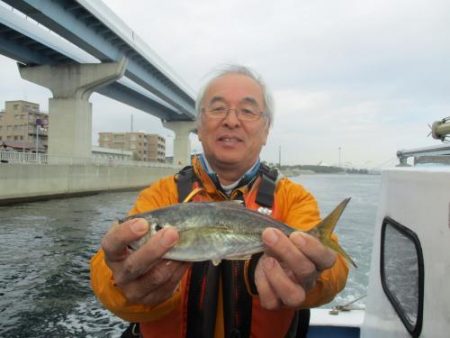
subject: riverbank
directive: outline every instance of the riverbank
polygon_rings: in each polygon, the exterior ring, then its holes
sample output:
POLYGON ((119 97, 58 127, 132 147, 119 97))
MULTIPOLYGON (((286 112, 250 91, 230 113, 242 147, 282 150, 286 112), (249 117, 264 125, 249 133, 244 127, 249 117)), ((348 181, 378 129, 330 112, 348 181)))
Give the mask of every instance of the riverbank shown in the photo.
POLYGON ((92 164, 19 164, 2 163, 0 169, 0 205, 5 205, 31 201, 65 197, 87 195, 105 191, 128 190, 139 189, 164 176, 174 174, 179 168, 172 165, 158 164, 154 166, 139 167, 120 165, 92 164))
MULTIPOLYGON (((281 172, 286 176, 290 177, 294 177, 303 175, 318 174, 346 174, 369 175, 378 175, 381 173, 378 171, 361 168, 351 168, 334 166, 318 165, 282 165, 280 168, 281 172)), ((279 168, 278 166, 273 164, 268 163, 269 167, 279 168)))

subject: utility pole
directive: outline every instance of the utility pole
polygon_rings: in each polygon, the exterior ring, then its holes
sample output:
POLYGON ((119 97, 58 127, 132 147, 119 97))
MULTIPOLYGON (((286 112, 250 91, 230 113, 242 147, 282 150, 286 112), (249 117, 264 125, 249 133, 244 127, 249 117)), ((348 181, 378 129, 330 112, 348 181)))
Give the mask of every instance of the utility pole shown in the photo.
POLYGON ((281 169, 281 144, 279 147, 279 155, 278 168, 281 169))
POLYGON ((40 125, 36 124, 36 159, 37 159, 39 148, 39 126, 40 125))
POLYGON ((341 168, 341 147, 338 147, 338 167, 341 168))
POLYGON ((134 128, 133 123, 133 114, 131 114, 131 124, 130 128, 131 126, 130 131, 133 132, 133 126, 134 128))
POLYGON ((39 130, 42 123, 41 119, 37 118, 36 119, 35 123, 36 127, 36 161, 38 157, 39 147, 39 130))

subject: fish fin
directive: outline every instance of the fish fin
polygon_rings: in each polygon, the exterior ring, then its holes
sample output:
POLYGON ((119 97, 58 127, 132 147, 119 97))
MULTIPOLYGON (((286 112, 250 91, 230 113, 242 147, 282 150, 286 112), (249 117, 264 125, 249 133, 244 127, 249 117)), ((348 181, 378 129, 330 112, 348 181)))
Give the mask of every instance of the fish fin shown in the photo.
POLYGON ((221 262, 221 259, 214 259, 211 261, 214 266, 218 266, 221 262))
POLYGON ((193 197, 199 193, 200 192, 204 190, 203 188, 199 187, 196 188, 189 193, 183 201, 182 203, 186 203, 191 201, 193 197))
POLYGON ((350 263, 356 268, 357 266, 353 260, 338 243, 332 240, 331 236, 338 221, 351 198, 346 198, 329 214, 317 225, 312 229, 309 232, 313 234, 317 234, 320 240, 324 245, 340 254, 350 263))
POLYGON ((340 245, 340 244, 334 241, 330 239, 323 242, 325 246, 329 247, 330 248, 340 254, 350 263, 356 268, 358 267, 356 263, 355 262, 340 245))

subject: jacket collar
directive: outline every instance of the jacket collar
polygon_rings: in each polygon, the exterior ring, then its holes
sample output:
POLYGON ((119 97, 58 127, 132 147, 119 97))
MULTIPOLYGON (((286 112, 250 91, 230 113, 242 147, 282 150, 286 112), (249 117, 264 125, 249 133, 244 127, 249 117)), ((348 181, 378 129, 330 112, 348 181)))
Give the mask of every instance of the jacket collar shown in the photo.
POLYGON ((201 155, 194 156, 192 160, 192 164, 195 173, 199 179, 200 179, 207 191, 212 192, 211 190, 217 190, 228 196, 235 190, 247 186, 251 185, 258 176, 259 171, 260 167, 260 160, 258 159, 252 167, 238 180, 232 184, 227 186, 221 185, 218 177, 209 164, 206 158, 203 154, 199 154, 201 155))

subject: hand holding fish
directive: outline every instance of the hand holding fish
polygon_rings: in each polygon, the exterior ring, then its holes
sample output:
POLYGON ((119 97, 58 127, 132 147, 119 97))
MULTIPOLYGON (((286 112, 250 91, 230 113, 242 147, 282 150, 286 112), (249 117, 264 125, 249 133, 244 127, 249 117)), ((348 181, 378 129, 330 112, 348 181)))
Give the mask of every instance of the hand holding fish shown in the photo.
POLYGON ((178 232, 173 228, 166 228, 156 234, 144 245, 139 250, 133 251, 128 248, 130 243, 139 239, 148 231, 148 224, 146 220, 139 218, 135 218, 123 223, 114 225, 112 229, 106 234, 102 241, 102 247, 105 253, 105 260, 112 272, 115 284, 120 288, 125 296, 130 302, 148 305, 153 305, 161 303, 172 295, 189 264, 184 262, 168 261, 161 257, 174 246, 178 240, 178 232))
POLYGON ((177 274, 172 279, 166 268, 160 264, 163 258, 181 262, 191 262, 210 261, 217 266, 223 259, 234 260, 249 259, 255 253, 264 252, 256 267, 255 274, 255 282, 263 307, 270 309, 274 309, 284 306, 295 308, 300 307, 306 296, 306 292, 314 286, 320 272, 333 266, 336 259, 336 252, 340 253, 351 263, 355 265, 351 258, 331 236, 333 230, 349 199, 345 199, 324 219, 306 233, 292 228, 277 220, 245 207, 235 201, 182 203, 127 217, 121 224, 133 227, 141 223, 129 223, 134 219, 146 219, 145 227, 136 233, 127 228, 122 235, 127 240, 118 243, 115 253, 118 258, 117 267, 114 271, 115 260, 109 263, 119 286, 123 289, 128 299, 142 304, 139 295, 147 297, 144 304, 155 304, 153 291, 160 289, 165 297, 170 296, 185 269, 183 265, 175 265, 177 274), (148 283, 138 289, 131 287, 128 295, 130 279, 132 285, 139 284, 143 279, 148 283), (170 243, 164 240, 171 238, 170 243), (135 290, 142 290, 137 294, 135 290))
POLYGON ((274 310, 283 307, 299 308, 306 298, 306 292, 315 286, 315 282, 319 278, 320 272, 333 266, 336 260, 336 253, 332 250, 326 247, 316 237, 300 232, 294 232, 288 237, 279 230, 272 228, 268 228, 263 232, 262 237, 265 247, 265 252, 257 264, 255 274, 255 283, 258 290, 260 301, 262 306, 267 309, 274 310))

